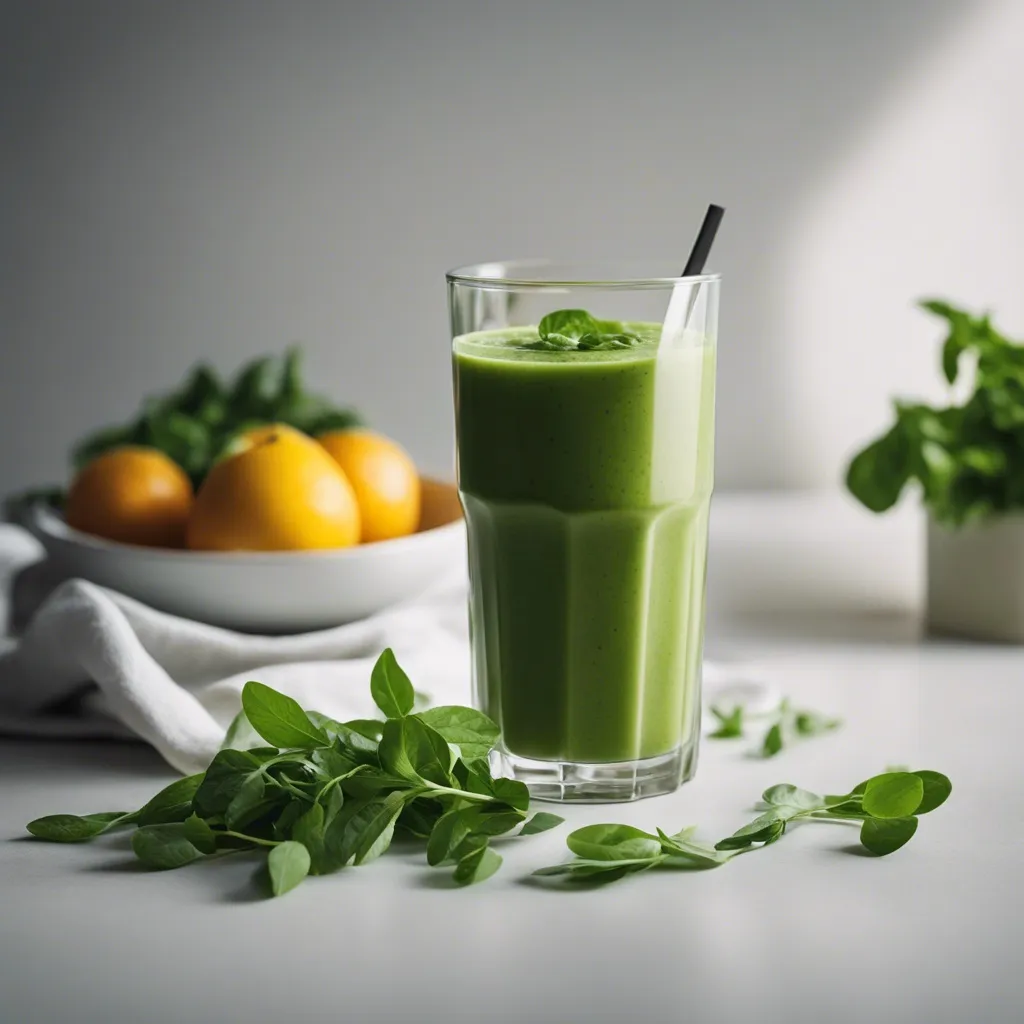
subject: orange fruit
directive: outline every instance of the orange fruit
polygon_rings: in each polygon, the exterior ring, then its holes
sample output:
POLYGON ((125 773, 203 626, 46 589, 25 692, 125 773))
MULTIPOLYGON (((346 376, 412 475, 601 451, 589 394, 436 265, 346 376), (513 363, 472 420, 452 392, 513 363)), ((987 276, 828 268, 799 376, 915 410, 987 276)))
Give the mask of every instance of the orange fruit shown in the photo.
POLYGON ((337 463, 351 482, 359 505, 362 522, 361 541, 370 542, 401 537, 415 532, 419 523, 421 503, 420 477, 411 458, 401 446, 380 434, 364 429, 347 429, 326 433, 317 440, 337 463))
POLYGON ((75 477, 69 490, 65 506, 65 520, 71 528, 122 543, 158 547, 181 547, 184 543, 186 524, 193 501, 193 489, 188 476, 175 462, 158 450, 144 447, 121 447, 103 453, 87 464, 75 477))
POLYGON ((244 434, 237 444, 239 450, 214 465, 200 487, 187 528, 187 546, 194 549, 268 551, 342 548, 358 543, 361 517, 353 489, 343 472, 315 441, 290 427, 275 425, 244 434))

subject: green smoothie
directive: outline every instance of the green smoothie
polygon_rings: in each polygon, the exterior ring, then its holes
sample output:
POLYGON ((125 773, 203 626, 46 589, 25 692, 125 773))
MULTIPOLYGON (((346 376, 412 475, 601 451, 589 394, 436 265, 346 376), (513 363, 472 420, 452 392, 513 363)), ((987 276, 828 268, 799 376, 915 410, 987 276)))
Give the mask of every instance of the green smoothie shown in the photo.
POLYGON ((661 347, 659 324, 621 324, 632 336, 629 346, 598 350, 537 348, 537 327, 465 334, 454 341, 454 364, 460 488, 468 525, 474 677, 480 706, 502 726, 504 748, 523 759, 599 764, 650 758, 694 747, 698 727, 708 513, 713 481, 714 348, 702 338, 661 347))

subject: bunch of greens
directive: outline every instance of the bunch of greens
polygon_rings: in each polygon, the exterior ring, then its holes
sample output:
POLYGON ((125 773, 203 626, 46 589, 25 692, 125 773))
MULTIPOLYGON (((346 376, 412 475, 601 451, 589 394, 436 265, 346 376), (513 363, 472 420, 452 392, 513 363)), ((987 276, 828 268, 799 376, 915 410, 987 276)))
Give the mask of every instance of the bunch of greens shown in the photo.
POLYGON ((659 828, 655 835, 625 824, 598 824, 576 830, 567 837, 567 844, 576 859, 533 872, 540 877, 560 877, 568 881, 595 884, 611 882, 653 868, 694 870, 716 868, 743 852, 776 842, 785 832, 789 822, 810 819, 861 823, 860 841, 870 853, 880 857, 896 851, 915 835, 919 816, 935 809, 947 800, 952 788, 947 777, 933 771, 890 771, 863 782, 845 796, 821 796, 788 784, 774 785, 763 794, 764 813, 732 835, 710 847, 693 840, 694 827, 669 835, 659 828))
POLYGON ((838 728, 842 723, 840 719, 831 718, 813 710, 792 708, 788 699, 783 699, 777 709, 767 714, 751 714, 741 704, 727 709, 712 705, 711 710, 718 723, 716 730, 709 734, 710 738, 723 739, 739 738, 744 736, 747 723, 751 718, 767 721, 768 727, 760 743, 760 754, 766 758, 775 756, 795 739, 818 736, 838 728))
POLYGON ((285 423, 311 435, 359 424, 359 417, 353 410, 339 407, 326 398, 307 391, 302 379, 300 349, 290 348, 282 358, 261 357, 243 366, 231 381, 223 381, 211 367, 202 364, 194 368, 184 382, 174 391, 147 399, 139 413, 130 422, 91 434, 75 446, 71 457, 76 470, 106 450, 123 445, 140 445, 158 448, 179 465, 198 487, 213 463, 223 455, 237 435, 250 428, 267 423, 285 423))
POLYGON ((425 841, 429 865, 454 865, 453 880, 462 885, 484 880, 499 868, 502 858, 489 845, 491 839, 518 829, 517 835, 537 834, 562 822, 558 816, 541 812, 528 819, 529 794, 522 782, 492 777, 487 760, 499 730, 488 717, 468 707, 444 706, 413 714, 414 690, 390 649, 383 651, 372 672, 370 693, 385 719, 338 722, 318 713, 304 711, 297 702, 258 682, 247 682, 242 695, 243 712, 230 729, 226 743, 235 743, 251 729, 268 745, 247 749, 225 746, 204 772, 175 781, 137 811, 41 817, 26 826, 34 837, 57 842, 82 842, 121 826, 138 826, 131 843, 136 856, 151 869, 176 868, 204 857, 265 848, 272 892, 277 896, 297 886, 305 877, 369 863, 388 849, 396 829, 425 841))
POLYGON ((911 479, 920 483, 925 504, 937 521, 955 527, 1003 512, 1024 508, 1024 345, 1010 340, 994 329, 988 316, 975 317, 938 300, 921 302, 922 307, 947 321, 949 332, 942 349, 942 371, 950 385, 957 381, 964 352, 974 357, 976 364, 971 395, 963 404, 939 407, 896 401, 896 422, 889 430, 853 458, 845 480, 851 493, 870 510, 881 513, 894 505, 911 479))
POLYGON ((607 350, 629 348, 642 342, 636 334, 625 330, 623 324, 617 321, 598 320, 585 310, 568 309, 553 312, 542 318, 538 326, 538 341, 525 344, 525 348, 547 351, 564 351, 573 350, 582 351, 607 350))

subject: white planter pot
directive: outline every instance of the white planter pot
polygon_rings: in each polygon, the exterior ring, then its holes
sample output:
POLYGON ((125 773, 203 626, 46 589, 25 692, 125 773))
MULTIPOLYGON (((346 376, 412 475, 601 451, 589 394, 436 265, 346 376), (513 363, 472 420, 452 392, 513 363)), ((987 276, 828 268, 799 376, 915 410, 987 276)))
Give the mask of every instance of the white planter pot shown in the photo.
POLYGON ((976 639, 1024 644, 1024 515, 1009 515, 953 531, 928 519, 927 591, 927 625, 930 631, 976 639))

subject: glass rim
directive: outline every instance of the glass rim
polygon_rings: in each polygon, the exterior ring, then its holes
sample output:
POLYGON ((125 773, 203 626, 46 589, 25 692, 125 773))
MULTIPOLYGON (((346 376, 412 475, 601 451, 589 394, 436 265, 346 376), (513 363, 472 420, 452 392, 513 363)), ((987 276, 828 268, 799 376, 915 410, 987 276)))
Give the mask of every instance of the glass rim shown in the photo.
POLYGON ((705 273, 697 275, 628 273, 631 266, 637 271, 641 268, 651 266, 647 261, 584 261, 579 264, 569 261, 559 261, 543 258, 489 261, 457 267, 446 273, 447 282, 490 289, 561 288, 636 289, 668 288, 680 285, 696 285, 717 283, 722 279, 719 273, 705 273), (591 267, 596 273, 592 276, 581 276, 576 273, 541 275, 542 270, 554 271, 575 266, 591 267), (613 267, 621 272, 616 274, 611 273, 613 267))

